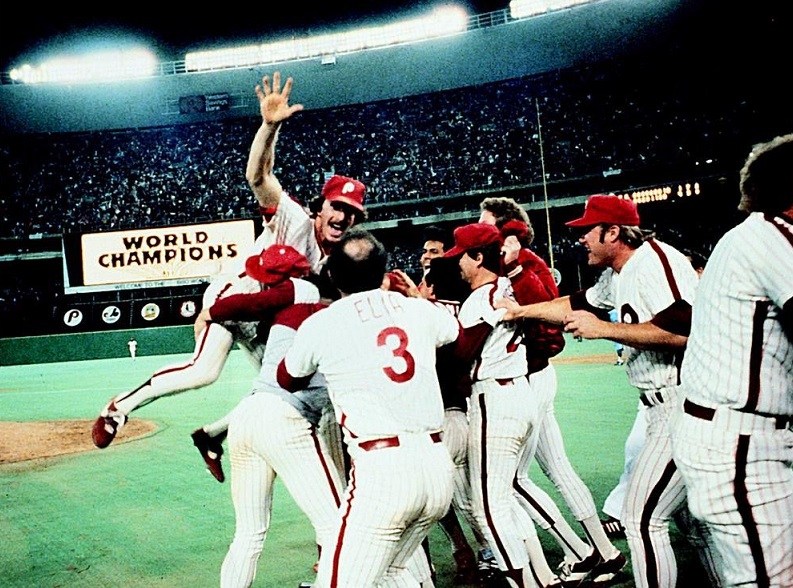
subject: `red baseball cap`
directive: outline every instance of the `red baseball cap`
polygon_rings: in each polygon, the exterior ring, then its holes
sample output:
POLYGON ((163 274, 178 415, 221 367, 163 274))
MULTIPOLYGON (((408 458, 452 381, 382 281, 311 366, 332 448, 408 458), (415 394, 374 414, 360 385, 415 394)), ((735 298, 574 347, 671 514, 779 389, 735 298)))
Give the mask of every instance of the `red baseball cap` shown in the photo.
POLYGON ((587 227, 597 225, 602 223, 612 225, 638 226, 641 222, 635 202, 612 195, 605 195, 599 194, 590 196, 586 202, 584 215, 577 219, 564 223, 570 227, 587 227))
POLYGON ((444 254, 444 257, 455 257, 460 255, 470 249, 483 247, 495 243, 503 243, 501 233, 496 226, 484 223, 473 223, 457 227, 454 231, 454 246, 444 254))
POLYGON ((274 244, 257 255, 251 256, 246 260, 245 269, 247 275, 265 285, 274 285, 290 277, 303 277, 310 272, 311 267, 306 257, 290 246, 274 244))
POLYGON ((363 202, 366 188, 364 184, 357 180, 347 177, 339 175, 333 175, 324 185, 322 191, 322 196, 329 202, 338 201, 346 204, 360 211, 364 210, 363 202))
POLYGON ((529 232, 528 226, 525 222, 513 219, 508 221, 500 227, 501 232, 504 237, 510 236, 514 236, 518 238, 524 238, 528 236, 529 232))

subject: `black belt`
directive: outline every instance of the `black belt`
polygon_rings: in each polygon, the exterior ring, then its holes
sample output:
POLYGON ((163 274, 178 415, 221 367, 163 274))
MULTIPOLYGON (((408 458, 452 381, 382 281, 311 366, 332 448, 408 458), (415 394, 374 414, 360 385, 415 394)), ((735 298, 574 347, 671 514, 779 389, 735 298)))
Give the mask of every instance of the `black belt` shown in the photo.
POLYGON ((514 381, 514 378, 495 378, 495 380, 499 385, 503 386, 512 385, 514 381))
MULTIPOLYGON (((684 412, 697 418, 708 421, 712 421, 716 412, 715 408, 703 407, 685 398, 683 406, 684 412)), ((764 418, 774 419, 775 423, 775 429, 780 430, 787 429, 793 422, 793 416, 781 415, 776 415, 757 413, 746 411, 736 411, 743 412, 764 418)))
MULTIPOLYGON (((359 447, 365 451, 370 451, 374 450, 400 446, 399 436, 392 436, 394 437, 389 437, 364 441, 359 444, 359 447)), ((439 432, 434 432, 429 435, 433 443, 437 443, 442 440, 441 433, 439 432)))

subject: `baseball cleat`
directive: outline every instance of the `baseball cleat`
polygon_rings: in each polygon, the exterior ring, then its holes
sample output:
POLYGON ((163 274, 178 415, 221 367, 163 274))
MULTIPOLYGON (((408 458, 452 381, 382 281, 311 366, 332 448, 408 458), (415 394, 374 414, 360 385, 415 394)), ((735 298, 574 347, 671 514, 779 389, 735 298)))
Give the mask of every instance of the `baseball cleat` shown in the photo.
POLYGON ((627 558, 621 553, 608 560, 605 560, 595 566, 590 575, 590 580, 593 585, 602 586, 612 581, 616 576, 627 564, 627 558))
POLYGON ((101 412, 99 416, 94 423, 92 429, 92 438, 96 447, 101 448, 106 448, 113 440, 120 429, 127 422, 128 417, 118 411, 112 400, 101 412))
POLYGON ((208 470, 218 482, 224 482, 225 478, 221 463, 221 457, 223 453, 223 449, 221 443, 217 439, 210 437, 202 428, 195 431, 190 435, 194 444, 199 451, 205 463, 208 470))
POLYGON ((608 538, 613 540, 626 538, 625 530, 618 518, 617 519, 610 516, 607 519, 601 520, 601 524, 608 538))
POLYGON ((503 579, 503 575, 493 554, 489 547, 479 551, 477 558, 477 572, 479 583, 484 586, 493 586, 497 584, 501 584, 503 579))
POLYGON ((561 562, 558 567, 559 571, 558 574, 565 586, 570 587, 577 586, 582 583, 603 560, 599 553, 594 548, 591 553, 582 560, 570 561, 566 559, 561 562))

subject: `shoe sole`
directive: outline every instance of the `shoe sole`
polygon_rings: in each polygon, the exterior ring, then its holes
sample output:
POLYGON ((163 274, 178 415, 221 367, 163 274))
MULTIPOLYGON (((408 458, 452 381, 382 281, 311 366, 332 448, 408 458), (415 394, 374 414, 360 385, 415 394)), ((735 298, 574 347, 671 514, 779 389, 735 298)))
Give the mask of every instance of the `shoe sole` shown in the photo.
POLYGON ((627 558, 621 554, 620 555, 598 566, 600 569, 595 568, 592 572, 590 582, 593 585, 598 586, 602 586, 612 582, 619 573, 624 569, 627 564, 627 558))

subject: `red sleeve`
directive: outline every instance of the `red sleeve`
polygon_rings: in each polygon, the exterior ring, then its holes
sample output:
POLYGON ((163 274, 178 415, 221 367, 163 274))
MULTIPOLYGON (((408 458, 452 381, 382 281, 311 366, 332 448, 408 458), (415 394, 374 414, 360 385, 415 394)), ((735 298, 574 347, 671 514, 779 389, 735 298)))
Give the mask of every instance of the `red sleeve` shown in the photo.
POLYGON ((558 296, 558 290, 550 270, 544 260, 531 251, 524 248, 519 253, 518 260, 509 267, 513 268, 507 273, 510 277, 516 300, 519 304, 528 304, 552 300, 558 296))
POLYGON ((285 361, 283 358, 277 367, 276 378, 279 385, 283 389, 291 392, 295 392, 306 388, 312 376, 311 375, 303 377, 295 377, 289 374, 285 365, 285 361))
POLYGON ((454 354, 455 343, 451 343, 438 348, 436 359, 436 367, 443 400, 444 408, 458 408, 466 412, 467 404, 467 398, 471 395, 470 364, 459 361, 454 354))
POLYGON ((458 361, 470 364, 479 356, 484 345, 486 339, 493 329, 489 324, 483 322, 466 328, 462 328, 454 345, 454 355, 458 361))
POLYGON ((591 305, 586 297, 586 290, 579 290, 569 296, 569 302, 572 310, 585 310, 595 315, 600 319, 606 321, 610 321, 609 312, 608 310, 591 305))
POLYGON ((692 313, 692 308, 689 303, 682 299, 674 302, 670 306, 656 314, 649 322, 668 332, 682 336, 689 336, 690 332, 692 313))
POLYGON ((272 311, 285 307, 294 303, 294 283, 290 280, 286 280, 277 285, 257 293, 231 295, 218 299, 210 308, 210 313, 214 321, 255 321, 271 316, 272 311))

